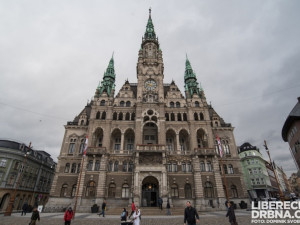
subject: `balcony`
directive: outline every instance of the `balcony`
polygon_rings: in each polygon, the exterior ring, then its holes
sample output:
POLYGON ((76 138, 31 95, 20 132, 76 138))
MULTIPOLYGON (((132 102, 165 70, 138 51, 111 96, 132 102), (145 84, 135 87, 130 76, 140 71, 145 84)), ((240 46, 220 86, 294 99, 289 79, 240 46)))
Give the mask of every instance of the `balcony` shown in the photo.
POLYGON ((106 148, 104 147, 88 147, 87 150, 86 155, 102 155, 106 153, 106 148))
POLYGON ((202 156, 215 156, 216 154, 216 152, 214 148, 195 148, 195 155, 202 156))
POLYGON ((165 152, 166 150, 166 146, 164 145, 152 144, 154 145, 142 145, 140 144, 136 146, 136 151, 141 152, 147 152, 151 151, 154 152, 152 151, 157 152, 165 152))

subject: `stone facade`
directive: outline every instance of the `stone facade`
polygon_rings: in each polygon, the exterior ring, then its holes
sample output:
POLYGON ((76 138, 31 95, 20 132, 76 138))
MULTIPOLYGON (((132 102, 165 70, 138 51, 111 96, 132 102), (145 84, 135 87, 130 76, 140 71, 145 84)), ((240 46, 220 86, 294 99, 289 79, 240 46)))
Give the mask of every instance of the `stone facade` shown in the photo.
POLYGON ((163 199, 165 205, 168 199, 173 206, 184 206, 186 200, 190 200, 198 208, 224 208, 225 195, 220 167, 220 159, 217 142, 216 135, 220 137, 224 153, 223 161, 224 167, 233 169, 229 174, 226 168, 229 196, 237 203, 248 198, 243 179, 242 171, 233 132, 234 128, 223 120, 207 102, 203 89, 199 87, 195 74, 188 59, 186 60, 185 81, 185 98, 173 80, 170 84, 164 83, 164 62, 150 14, 146 31, 138 54, 137 71, 137 84, 126 81, 116 96, 114 82, 116 78, 114 70, 114 59, 112 58, 100 84, 97 88, 93 100, 89 103, 85 107, 75 119, 65 125, 65 131, 56 173, 52 187, 48 208, 65 207, 74 204, 76 192, 78 190, 78 209, 82 211, 90 210, 91 206, 95 203, 99 205, 106 198, 109 207, 128 206, 133 199, 140 207, 156 206, 159 196, 163 199), (86 157, 82 157, 86 135, 88 138, 88 145, 86 157), (79 185, 80 164, 83 166, 79 185))

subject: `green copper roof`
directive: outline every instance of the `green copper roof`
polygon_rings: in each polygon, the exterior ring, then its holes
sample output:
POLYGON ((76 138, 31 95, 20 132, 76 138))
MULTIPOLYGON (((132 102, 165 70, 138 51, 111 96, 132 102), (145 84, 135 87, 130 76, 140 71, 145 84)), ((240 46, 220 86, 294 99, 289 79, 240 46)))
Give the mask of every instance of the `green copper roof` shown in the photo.
POLYGON ((103 79, 101 83, 100 87, 98 86, 99 91, 99 95, 100 95, 104 92, 105 92, 109 95, 107 96, 111 96, 111 91, 115 89, 115 78, 116 76, 114 68, 114 60, 112 55, 112 58, 111 58, 108 66, 105 72, 104 71, 103 79))
POLYGON ((195 92, 200 98, 201 96, 201 91, 198 84, 196 76, 193 70, 189 60, 187 56, 186 58, 185 69, 184 81, 185 79, 185 90, 189 92, 190 97, 192 97, 195 92))
POLYGON ((149 9, 149 15, 148 24, 147 22, 146 30, 144 36, 145 39, 156 39, 156 35, 154 30, 154 26, 151 18, 151 9, 149 9))

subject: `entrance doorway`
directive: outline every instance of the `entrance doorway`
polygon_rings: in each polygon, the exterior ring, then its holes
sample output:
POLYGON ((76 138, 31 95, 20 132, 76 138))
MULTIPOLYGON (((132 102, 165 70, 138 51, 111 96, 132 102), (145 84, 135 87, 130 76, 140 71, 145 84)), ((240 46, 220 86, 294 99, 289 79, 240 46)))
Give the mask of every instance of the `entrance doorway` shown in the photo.
POLYGON ((158 181, 155 177, 149 176, 144 179, 142 183, 142 206, 145 207, 157 207, 158 205, 159 190, 158 181))

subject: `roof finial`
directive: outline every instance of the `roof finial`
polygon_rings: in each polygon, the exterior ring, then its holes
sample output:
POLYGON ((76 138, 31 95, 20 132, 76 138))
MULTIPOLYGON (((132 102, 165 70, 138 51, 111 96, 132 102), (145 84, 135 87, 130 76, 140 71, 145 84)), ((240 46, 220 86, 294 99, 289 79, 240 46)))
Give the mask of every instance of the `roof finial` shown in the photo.
POLYGON ((188 59, 187 52, 186 54, 186 61, 188 59))
POLYGON ((149 9, 149 17, 151 17, 151 6, 149 9))
POLYGON ((112 57, 113 59, 114 56, 114 52, 113 50, 112 57))

